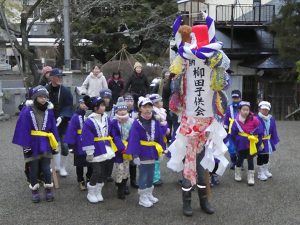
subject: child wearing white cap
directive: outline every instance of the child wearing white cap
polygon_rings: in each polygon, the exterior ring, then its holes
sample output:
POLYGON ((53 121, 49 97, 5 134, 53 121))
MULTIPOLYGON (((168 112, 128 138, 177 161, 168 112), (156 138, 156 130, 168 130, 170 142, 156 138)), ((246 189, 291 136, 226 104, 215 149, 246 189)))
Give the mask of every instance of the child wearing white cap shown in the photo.
MULTIPOLYGON (((153 109, 155 118, 159 121, 162 126, 164 134, 167 135, 170 133, 170 128, 169 130, 166 118, 167 116, 166 111, 163 107, 163 103, 162 98, 159 94, 151 94, 149 97, 153 104, 153 109)), ((163 183, 161 179, 160 166, 160 161, 158 160, 156 161, 155 162, 155 167, 154 174, 153 183, 155 186, 159 186, 163 183)), ((166 136, 164 136, 164 140, 166 144, 167 141, 166 136)))
POLYGON ((264 181, 268 180, 267 179, 272 177, 272 175, 269 171, 269 156, 272 152, 276 150, 275 146, 279 143, 279 140, 277 132, 276 125, 274 117, 270 114, 269 113, 271 108, 271 104, 266 101, 262 101, 258 104, 259 108, 258 119, 260 120, 262 128, 264 132, 264 135, 262 139, 262 143, 260 151, 259 150, 257 159, 258 173, 258 179, 264 181))

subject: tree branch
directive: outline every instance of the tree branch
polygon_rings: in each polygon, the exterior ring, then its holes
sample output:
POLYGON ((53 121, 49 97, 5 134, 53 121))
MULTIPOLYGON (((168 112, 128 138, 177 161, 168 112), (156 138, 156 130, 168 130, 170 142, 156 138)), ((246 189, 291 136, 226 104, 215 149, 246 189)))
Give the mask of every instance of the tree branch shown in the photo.
POLYGON ((34 18, 29 24, 26 30, 26 34, 29 34, 30 31, 35 22, 39 19, 40 19, 40 16, 38 16, 34 18))
POLYGON ((34 5, 32 5, 29 9, 25 18, 26 20, 32 15, 34 11, 37 7, 43 0, 37 0, 34 5))

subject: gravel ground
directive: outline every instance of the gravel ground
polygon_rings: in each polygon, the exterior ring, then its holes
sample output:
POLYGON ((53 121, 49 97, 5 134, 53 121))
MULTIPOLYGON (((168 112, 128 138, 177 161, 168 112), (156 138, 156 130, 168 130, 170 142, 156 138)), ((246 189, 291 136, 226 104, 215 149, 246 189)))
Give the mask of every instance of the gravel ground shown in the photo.
POLYGON ((21 149, 15 145, 11 144, 16 118, 0 122, 1 131, 0 140, 0 151, 1 155, 0 162, 1 187, 0 198, 1 205, 0 210, 0 224, 85 224, 129 224, 134 225, 149 224, 170 224, 175 225, 190 224, 215 224, 248 225, 252 224, 277 225, 300 224, 300 155, 299 151, 300 143, 300 122, 289 121, 277 123, 281 141, 275 154, 271 156, 273 178, 265 182, 256 180, 255 186, 249 188, 246 182, 246 171, 244 171, 244 180, 240 183, 234 182, 234 172, 228 169, 221 179, 221 184, 213 189, 211 202, 217 212, 213 215, 207 215, 200 210, 197 194, 193 192, 193 202, 194 216, 188 218, 182 215, 181 191, 177 181, 180 176, 166 168, 166 162, 162 162, 162 178, 164 182, 162 187, 155 188, 155 195, 161 201, 151 209, 146 209, 139 206, 137 191, 132 189, 130 194, 125 201, 116 198, 116 189, 114 183, 109 183, 104 186, 103 195, 105 199, 103 203, 92 205, 86 200, 86 192, 80 192, 76 180, 75 170, 73 166, 73 157, 69 155, 67 168, 70 174, 67 178, 60 178, 60 189, 55 189, 55 201, 50 203, 43 201, 38 204, 31 203, 30 192, 23 173, 24 162, 21 149))

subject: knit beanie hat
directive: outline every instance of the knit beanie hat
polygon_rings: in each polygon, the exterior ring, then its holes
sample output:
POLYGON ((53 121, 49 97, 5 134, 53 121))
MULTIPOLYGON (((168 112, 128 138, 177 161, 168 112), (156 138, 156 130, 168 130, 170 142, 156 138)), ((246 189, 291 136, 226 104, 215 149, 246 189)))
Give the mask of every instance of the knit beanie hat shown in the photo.
POLYGON ((149 97, 149 99, 153 102, 151 103, 155 103, 158 102, 162 100, 162 97, 158 94, 151 94, 149 97))
POLYGON ((100 92, 100 97, 104 98, 105 97, 112 98, 112 94, 111 90, 107 88, 103 88, 100 92))
POLYGON ((47 89, 43 86, 41 85, 39 85, 35 87, 32 90, 31 99, 33 100, 40 96, 45 96, 49 97, 49 93, 47 89))
POLYGON ((251 104, 250 106, 250 102, 245 101, 241 101, 239 104, 239 109, 240 109, 244 106, 248 106, 250 109, 251 104))
POLYGON ((126 110, 128 109, 127 105, 126 105, 123 97, 119 97, 117 102, 115 106, 114 107, 114 111, 116 112, 120 110, 126 110))

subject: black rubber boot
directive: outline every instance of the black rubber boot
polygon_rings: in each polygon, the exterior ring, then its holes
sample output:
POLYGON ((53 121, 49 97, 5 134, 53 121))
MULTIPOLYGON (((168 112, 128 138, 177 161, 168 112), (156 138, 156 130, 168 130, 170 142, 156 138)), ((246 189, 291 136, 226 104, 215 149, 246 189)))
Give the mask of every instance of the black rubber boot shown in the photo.
POLYGON ((125 195, 124 191, 125 189, 123 181, 120 183, 116 183, 116 185, 118 188, 117 193, 117 197, 120 199, 125 199, 125 195))
POLYGON ((130 183, 133 188, 138 189, 139 187, 137 183, 136 182, 136 165, 134 165, 130 164, 129 168, 130 176, 130 183))
POLYGON ((200 202, 201 209, 206 213, 209 214, 213 214, 215 211, 213 207, 212 207, 208 201, 206 188, 199 188, 198 186, 198 194, 200 202))
POLYGON ((130 193, 129 189, 127 185, 127 180, 129 179, 123 179, 124 185, 124 191, 125 195, 129 195, 130 193))
POLYGON ((183 191, 182 189, 182 193, 183 207, 183 214, 186 216, 192 216, 193 214, 193 212, 191 206, 191 190, 189 191, 183 191))

